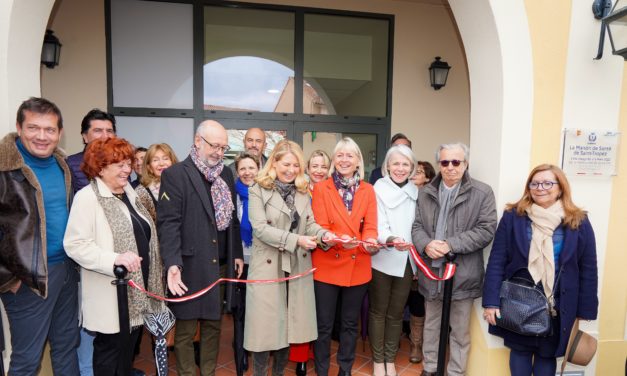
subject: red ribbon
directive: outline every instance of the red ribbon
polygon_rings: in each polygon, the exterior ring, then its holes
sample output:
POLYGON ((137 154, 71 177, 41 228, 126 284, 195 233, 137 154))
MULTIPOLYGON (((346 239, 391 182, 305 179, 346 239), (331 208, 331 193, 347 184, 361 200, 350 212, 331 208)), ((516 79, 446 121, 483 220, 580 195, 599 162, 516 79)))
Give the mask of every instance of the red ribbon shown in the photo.
POLYGON ((225 282, 245 283, 254 284, 266 284, 289 281, 297 279, 313 273, 317 268, 313 268, 305 272, 287 277, 277 279, 259 280, 246 280, 231 278, 220 278, 207 287, 192 294, 177 298, 167 298, 148 291, 135 283, 132 279, 128 281, 129 286, 133 287, 153 298, 161 301, 177 303, 184 302, 200 297, 208 292, 220 283, 225 282))
MULTIPOLYGON (((316 268, 313 268, 305 272, 287 277, 275 279, 261 280, 246 280, 231 278, 220 278, 205 288, 189 295, 177 298, 167 298, 148 291, 136 284, 132 279, 128 281, 129 286, 137 289, 153 298, 161 301, 177 303, 192 300, 201 296, 207 293, 217 285, 223 282, 228 282, 254 284, 266 284, 283 282, 300 278, 315 272, 316 268)), ((456 264, 448 261, 445 265, 445 269, 442 277, 438 277, 426 264, 418 253, 414 245, 410 244, 409 253, 415 263, 424 275, 431 280, 440 281, 448 280, 454 276, 456 269, 456 264)), ((337 243, 350 243, 348 242, 358 243, 363 252, 370 254, 365 248, 367 246, 394 246, 394 243, 382 243, 376 244, 354 239, 348 239, 334 238, 333 241, 337 243)))
MULTIPOLYGON (((415 263, 424 275, 431 280, 440 281, 448 280, 454 276, 456 269, 456 264, 449 262, 445 264, 445 269, 442 277, 439 277, 429 268, 421 257, 413 244, 410 244, 409 253, 415 263)), ((394 246, 394 243, 384 243, 374 244, 372 243, 354 239, 348 239, 334 238, 333 241, 337 243, 347 243, 351 242, 358 243, 363 248, 367 246, 394 246)), ((367 250, 363 249, 363 252, 370 254, 367 250)))

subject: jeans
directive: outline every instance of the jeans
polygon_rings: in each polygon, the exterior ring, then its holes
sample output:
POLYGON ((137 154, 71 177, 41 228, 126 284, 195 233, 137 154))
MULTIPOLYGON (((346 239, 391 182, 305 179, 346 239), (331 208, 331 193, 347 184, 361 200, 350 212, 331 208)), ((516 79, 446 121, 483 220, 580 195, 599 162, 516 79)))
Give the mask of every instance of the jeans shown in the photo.
POLYGON ((78 272, 74 263, 69 259, 63 262, 48 266, 48 296, 44 298, 34 293, 28 286, 23 283, 15 294, 11 292, 2 293, 1 297, 10 325, 12 351, 9 369, 10 376, 29 376, 37 374, 46 340, 50 340, 50 352, 54 374, 71 376, 79 375, 79 369, 76 349, 79 343, 78 310, 78 272))
POLYGON ((532 374, 535 376, 554 376, 556 372, 556 358, 554 357, 548 358, 542 357, 532 352, 528 352, 513 350, 511 350, 509 363, 510 367, 511 376, 531 376, 532 374))

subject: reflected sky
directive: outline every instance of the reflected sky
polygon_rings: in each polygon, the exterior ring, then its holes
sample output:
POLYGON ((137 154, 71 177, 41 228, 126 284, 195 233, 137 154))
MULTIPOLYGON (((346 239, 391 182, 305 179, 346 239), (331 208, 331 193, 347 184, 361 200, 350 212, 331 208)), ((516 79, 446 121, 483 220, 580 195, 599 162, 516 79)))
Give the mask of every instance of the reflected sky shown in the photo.
POLYGON ((268 112, 273 112, 284 88, 290 77, 294 77, 294 71, 283 65, 274 61, 262 58, 250 56, 240 56, 220 59, 204 65, 204 101, 205 105, 221 106, 235 109, 268 112))

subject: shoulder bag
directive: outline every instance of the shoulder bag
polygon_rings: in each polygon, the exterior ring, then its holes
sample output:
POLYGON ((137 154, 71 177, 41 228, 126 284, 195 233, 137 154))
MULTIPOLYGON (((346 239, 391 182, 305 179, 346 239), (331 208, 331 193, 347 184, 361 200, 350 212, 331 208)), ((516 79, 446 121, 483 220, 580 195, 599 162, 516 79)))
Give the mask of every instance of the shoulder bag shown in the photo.
MULTIPOLYGON (((513 277, 502 282, 499 295, 500 301, 500 318, 496 317, 496 322, 497 326, 524 336, 546 337, 552 335, 552 327, 551 325, 553 308, 550 303, 550 298, 546 297, 542 289, 531 280, 520 277, 513 277)), ((550 297, 554 296, 555 289, 557 288, 562 269, 561 267, 558 274, 550 297)))

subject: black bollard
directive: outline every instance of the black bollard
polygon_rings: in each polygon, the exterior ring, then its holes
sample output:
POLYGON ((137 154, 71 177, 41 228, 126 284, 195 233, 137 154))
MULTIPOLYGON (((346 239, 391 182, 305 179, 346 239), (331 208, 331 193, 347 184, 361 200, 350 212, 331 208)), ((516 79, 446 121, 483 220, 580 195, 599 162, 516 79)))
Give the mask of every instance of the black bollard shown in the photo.
MULTIPOLYGON (((436 376, 445 376, 446 351, 449 337, 449 330, 450 314, 453 282, 454 276, 444 282, 444 287, 442 309, 442 315, 440 333, 436 376)), ((449 252, 446 256, 447 262, 451 263, 455 261, 456 255, 449 252)))
POLYGON ((122 339, 126 339, 130 335, 128 301, 128 290, 127 292, 128 280, 126 279, 127 273, 127 269, 123 266, 114 266, 114 274, 118 278, 110 283, 116 285, 117 291, 118 308, 120 332, 122 339))

